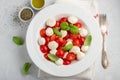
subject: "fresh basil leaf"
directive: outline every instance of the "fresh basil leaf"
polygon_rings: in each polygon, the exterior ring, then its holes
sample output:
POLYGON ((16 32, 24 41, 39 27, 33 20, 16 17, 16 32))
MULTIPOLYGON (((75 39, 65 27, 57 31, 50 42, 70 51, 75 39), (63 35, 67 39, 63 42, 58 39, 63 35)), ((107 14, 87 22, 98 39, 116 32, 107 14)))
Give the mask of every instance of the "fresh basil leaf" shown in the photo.
POLYGON ((71 49, 73 46, 73 44, 69 44, 65 46, 62 48, 62 49, 66 51, 71 49))
POLYGON ((57 28, 53 28, 54 33, 55 33, 57 36, 62 37, 62 33, 60 32, 59 31, 57 28))
POLYGON ((70 24, 70 32, 73 34, 78 34, 79 32, 79 28, 78 27, 73 25, 74 24, 70 24))
POLYGON ((22 70, 23 74, 28 75, 30 66, 31 66, 31 64, 27 62, 27 63, 24 64, 22 70))
POLYGON ((58 60, 59 58, 55 55, 50 53, 49 55, 48 53, 48 58, 49 56, 50 60, 54 62, 58 60))
POLYGON ((68 22, 62 22, 60 25, 61 29, 64 30, 69 30, 70 28, 68 22))
POLYGON ((84 45, 86 46, 90 46, 91 45, 92 37, 93 36, 89 35, 85 38, 84 45))
POLYGON ((17 36, 13 36, 13 42, 18 45, 23 45, 24 42, 23 39, 17 36))

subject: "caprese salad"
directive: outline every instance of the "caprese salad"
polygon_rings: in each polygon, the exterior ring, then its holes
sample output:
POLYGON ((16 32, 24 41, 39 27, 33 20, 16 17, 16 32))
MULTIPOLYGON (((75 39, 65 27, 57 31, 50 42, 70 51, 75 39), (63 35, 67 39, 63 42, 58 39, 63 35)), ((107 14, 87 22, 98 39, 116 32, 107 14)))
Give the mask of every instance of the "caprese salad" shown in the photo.
POLYGON ((64 16, 66 17, 62 17, 58 20, 54 19, 56 18, 51 18, 47 19, 46 24, 45 22, 45 27, 41 28, 39 33, 40 37, 39 36, 38 42, 40 50, 43 54, 44 58, 58 65, 68 65, 72 63, 74 61, 82 60, 85 56, 90 46, 92 39, 92 37, 87 29, 88 28, 85 28, 83 24, 78 17, 74 16, 64 16))

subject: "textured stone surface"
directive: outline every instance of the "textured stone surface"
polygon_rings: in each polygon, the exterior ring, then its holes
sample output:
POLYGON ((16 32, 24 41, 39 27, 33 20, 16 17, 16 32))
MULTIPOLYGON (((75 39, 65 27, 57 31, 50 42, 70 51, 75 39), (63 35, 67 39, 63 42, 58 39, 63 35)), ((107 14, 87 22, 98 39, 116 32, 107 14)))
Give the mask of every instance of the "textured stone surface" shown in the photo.
MULTIPOLYGON (((29 24, 29 22, 27 23, 23 23, 20 21, 19 20, 17 16, 20 9, 25 6, 30 6, 29 2, 31 1, 29 0, 0 0, 0 80, 44 80, 43 78, 37 79, 36 74, 37 76, 37 67, 33 66, 32 67, 30 71, 30 75, 26 76, 23 75, 21 71, 21 69, 24 63, 28 61, 28 62, 32 62, 29 57, 27 53, 25 44, 22 46, 16 46, 12 41, 12 37, 15 35, 17 35, 25 39, 26 31, 29 24)), ((119 28, 120 22, 120 12, 119 5, 120 1, 118 0, 111 0, 107 1, 103 0, 99 0, 99 7, 100 13, 106 13, 108 14, 109 24, 109 33, 107 37, 107 50, 110 62, 110 65, 108 69, 106 70, 104 70, 101 66, 100 62, 100 58, 97 60, 99 60, 98 64, 96 68, 96 73, 94 79, 95 80, 119 80, 120 78, 119 74, 120 74, 120 53, 120 44, 119 46, 120 37, 118 37, 120 34, 120 26, 119 28)), ((48 5, 53 3, 54 0, 46 0, 46 5, 44 6, 48 6, 48 5)))

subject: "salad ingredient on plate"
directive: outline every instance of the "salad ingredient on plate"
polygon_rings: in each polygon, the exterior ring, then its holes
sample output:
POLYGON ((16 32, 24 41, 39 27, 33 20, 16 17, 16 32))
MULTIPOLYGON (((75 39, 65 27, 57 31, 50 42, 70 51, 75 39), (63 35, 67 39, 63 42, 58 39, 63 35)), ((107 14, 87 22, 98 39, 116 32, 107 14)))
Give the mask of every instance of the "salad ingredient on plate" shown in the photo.
POLYGON ((39 46, 40 46, 40 50, 43 54, 43 55, 47 60, 52 62, 56 64, 57 65, 71 65, 69 64, 76 62, 74 61, 82 60, 86 55, 88 51, 92 41, 92 37, 86 27, 83 26, 85 26, 83 22, 82 24, 82 20, 81 22, 78 17, 74 16, 66 16, 64 17, 63 17, 58 20, 57 20, 54 18, 49 18, 45 23, 45 27, 41 29, 40 30, 40 37, 38 38, 39 46))

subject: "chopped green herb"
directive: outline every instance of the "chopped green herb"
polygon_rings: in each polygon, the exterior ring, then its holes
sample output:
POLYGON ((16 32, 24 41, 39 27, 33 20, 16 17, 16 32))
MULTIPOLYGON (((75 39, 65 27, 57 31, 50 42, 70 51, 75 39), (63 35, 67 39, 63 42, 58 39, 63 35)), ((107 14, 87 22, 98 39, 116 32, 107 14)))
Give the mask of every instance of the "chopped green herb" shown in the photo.
POLYGON ((70 28, 68 22, 62 22, 60 25, 61 29, 64 30, 69 30, 70 28))
POLYGON ((79 32, 79 31, 78 27, 77 27, 72 24, 70 24, 70 32, 74 34, 78 34, 79 32))
POLYGON ((55 33, 57 36, 62 37, 62 33, 60 32, 59 31, 57 28, 53 28, 54 33, 55 33))
POLYGON ((85 38, 84 45, 86 46, 90 46, 92 40, 92 36, 90 35, 89 35, 85 38))
POLYGON ((59 59, 56 55, 52 54, 48 54, 48 56, 50 59, 50 60, 54 62, 58 60, 59 59))
POLYGON ((61 49, 68 51, 66 50, 70 50, 73 46, 73 44, 69 44, 65 46, 61 49))

